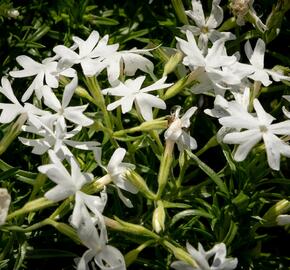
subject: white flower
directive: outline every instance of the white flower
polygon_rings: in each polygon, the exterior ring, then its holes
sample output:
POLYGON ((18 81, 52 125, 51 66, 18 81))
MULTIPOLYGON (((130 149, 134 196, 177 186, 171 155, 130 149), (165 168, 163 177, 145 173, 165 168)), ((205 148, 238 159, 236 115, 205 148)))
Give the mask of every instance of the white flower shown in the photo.
POLYGON ((199 36, 198 43, 199 48, 206 54, 208 47, 208 40, 214 42, 221 38, 228 39, 232 39, 236 37, 230 33, 220 32, 215 29, 223 22, 223 9, 219 6, 220 0, 212 0, 212 9, 209 17, 205 18, 201 2, 202 1, 192 0, 192 10, 186 11, 186 14, 195 22, 196 26, 186 25, 182 27, 182 30, 189 30, 195 35, 199 36))
POLYGON ((268 163, 271 168, 278 171, 280 167, 280 156, 281 154, 290 158, 290 146, 276 136, 277 135, 290 135, 290 120, 284 121, 280 123, 271 124, 274 119, 271 115, 265 112, 259 101, 255 98, 254 103, 254 107, 257 114, 257 117, 245 112, 245 110, 234 106, 230 116, 226 116, 219 119, 219 122, 224 126, 239 129, 247 129, 239 132, 233 132, 225 135, 224 140, 223 138, 224 143, 235 144, 240 144, 233 158, 237 161, 241 161, 245 159, 252 147, 254 147, 262 138, 265 145, 268 163))
POLYGON ((138 191, 138 189, 128 181, 126 181, 125 174, 128 170, 135 170, 135 165, 128 163, 121 162, 125 158, 126 151, 124 148, 117 148, 114 152, 109 161, 107 167, 101 164, 100 156, 98 152, 94 151, 95 158, 99 166, 103 168, 108 174, 99 179, 99 184, 104 185, 108 184, 108 183, 112 182, 114 183, 120 198, 127 207, 133 207, 131 201, 123 195, 120 189, 125 190, 131 193, 136 194, 138 191))
POLYGON ((131 76, 135 75, 136 71, 139 69, 143 71, 148 73, 153 72, 154 66, 152 62, 140 54, 146 54, 151 56, 149 50, 141 49, 135 49, 122 51, 118 51, 110 55, 108 55, 104 61, 104 65, 106 66, 108 77, 108 79, 111 85, 115 85, 122 71, 126 75, 131 76))
POLYGON ((216 244, 213 248, 208 251, 205 251, 200 243, 198 245, 198 250, 196 249, 188 243, 186 244, 187 250, 194 260, 197 262, 198 266, 197 268, 193 268, 186 263, 182 261, 177 261, 172 263, 170 266, 177 270, 231 270, 237 268, 238 260, 235 258, 226 258, 226 247, 224 243, 216 244), (211 262, 211 266, 207 260, 214 256, 212 263, 211 262))
POLYGON ((85 41, 78 37, 73 37, 73 40, 78 47, 79 53, 77 53, 73 50, 62 45, 58 45, 53 49, 56 54, 61 57, 62 60, 72 65, 76 64, 80 64, 82 68, 83 72, 85 76, 94 76, 106 67, 106 64, 102 62, 106 57, 112 55, 118 48, 119 44, 107 45, 109 37, 107 35, 100 39, 99 33, 96 31, 92 31, 89 37, 85 41))
POLYGON ((152 110, 153 106, 155 108, 165 109, 166 105, 164 101, 157 97, 147 93, 148 92, 169 87, 169 86, 173 84, 165 84, 166 77, 162 78, 151 85, 141 89, 142 84, 145 80, 145 76, 141 76, 133 80, 129 79, 125 81, 125 83, 120 82, 118 86, 102 90, 102 93, 122 97, 118 100, 108 105, 107 108, 110 111, 115 109, 116 107, 121 106, 122 110, 122 113, 128 113, 132 108, 134 102, 137 109, 145 120, 148 121, 153 119, 152 110))
POLYGON ((179 151, 183 151, 185 149, 195 149, 197 148, 197 144, 195 139, 188 134, 189 133, 185 131, 190 125, 190 119, 197 109, 197 107, 192 107, 186 111, 184 115, 180 118, 179 119, 181 107, 179 105, 174 113, 172 121, 169 125, 169 128, 165 131, 164 136, 166 140, 169 140, 177 143, 177 144, 179 151))
MULTIPOLYGON (((98 215, 92 217, 89 213, 85 204, 88 204, 87 199, 92 200, 91 197, 95 197, 83 194, 79 192, 76 195, 76 203, 71 221, 73 225, 77 228, 77 232, 83 244, 89 248, 83 255, 79 261, 77 266, 77 270, 88 270, 89 268, 88 263, 93 259, 96 264, 100 269, 105 270, 124 270, 126 269, 123 255, 121 254, 119 250, 109 245, 106 245, 108 239, 103 217, 101 213, 103 210, 105 202, 103 198, 99 198, 99 200, 94 199, 94 204, 96 204, 98 209, 93 212, 98 215)), ((89 205, 91 205, 91 201, 90 200, 89 205)))
POLYGON ((74 207, 73 212, 70 218, 70 222, 72 226, 76 228, 79 236, 84 244, 89 248, 93 250, 98 251, 102 249, 106 244, 108 240, 107 236, 107 232, 104 219, 102 213, 106 205, 107 201, 107 194, 104 189, 99 196, 89 195, 84 193, 78 190, 75 195, 75 203, 74 207), (92 217, 88 211, 88 209, 93 213, 92 217), (98 226, 98 230, 96 230, 95 226, 98 226))
POLYGON ((2 77, 1 82, 2 86, 0 88, 0 93, 1 93, 13 103, 0 103, 1 114, 0 117, 0 123, 9 123, 15 119, 19 114, 27 114, 28 119, 32 122, 34 123, 38 122, 35 120, 41 115, 45 115, 49 114, 49 113, 42 110, 29 103, 25 103, 24 106, 19 103, 13 92, 11 85, 9 81, 6 77, 2 77))
POLYGON ((21 100, 24 102, 29 99, 33 92, 35 91, 37 98, 41 99, 43 95, 42 91, 42 86, 44 86, 44 80, 47 85, 52 88, 57 88, 59 84, 58 79, 59 75, 63 75, 69 77, 75 77, 75 72, 73 69, 69 68, 63 70, 59 68, 58 62, 54 61, 53 62, 53 58, 48 58, 39 63, 35 61, 29 57, 24 55, 16 57, 16 61, 20 64, 19 65, 23 67, 23 70, 11 71, 9 74, 13 77, 20 78, 34 76, 36 75, 32 83, 29 87, 25 92, 21 100))
POLYGON ((11 200, 11 197, 6 188, 0 188, 0 225, 3 225, 5 223, 9 208, 11 200))
POLYGON ((88 126, 93 124, 93 120, 87 117, 83 114, 88 105, 76 106, 72 107, 68 105, 73 96, 75 90, 78 84, 78 78, 74 77, 70 83, 65 86, 64 92, 62 98, 62 102, 60 103, 56 96, 51 89, 46 85, 47 89, 43 94, 44 98, 44 104, 56 112, 57 113, 48 117, 54 122, 56 120, 61 122, 63 127, 65 124, 64 118, 78 125, 83 126, 88 126))
POLYGON ((213 89, 218 92, 222 89, 227 89, 227 85, 235 85, 240 83, 242 78, 240 72, 235 73, 231 72, 231 68, 225 69, 222 68, 229 67, 233 67, 237 62, 236 56, 227 56, 226 51, 224 44, 225 41, 221 39, 214 42, 212 47, 208 51, 207 55, 205 57, 197 45, 195 39, 193 35, 190 31, 186 31, 187 41, 176 37, 180 49, 185 55, 183 60, 183 64, 194 70, 200 70, 200 72, 197 76, 196 80, 201 82, 199 86, 199 84, 192 86, 192 91, 195 93, 201 93, 213 89))
POLYGON ((252 66, 253 72, 252 74, 248 76, 250 78, 256 81, 260 81, 264 86, 269 86, 272 82, 269 78, 269 74, 273 79, 275 81, 286 80, 290 80, 290 77, 284 76, 274 71, 266 69, 264 69, 264 61, 265 47, 265 43, 262 39, 258 39, 258 40, 254 49, 254 51, 252 48, 249 41, 246 42, 245 47, 245 52, 252 66))
POLYGON ((105 168, 108 174, 115 185, 116 185, 119 197, 127 207, 133 207, 133 206, 130 200, 123 195, 120 189, 125 190, 131 193, 136 194, 138 191, 138 189, 128 181, 127 182, 124 176, 124 175, 126 171, 135 169, 135 165, 129 163, 125 163, 121 161, 125 158, 126 151, 124 148, 120 148, 116 149, 108 163, 107 167, 105 168))
POLYGON ((234 96, 235 100, 227 101, 223 96, 219 95, 216 96, 214 102, 214 108, 212 109, 205 109, 204 112, 209 115, 213 117, 220 118, 222 117, 231 115, 232 112, 233 114, 236 109, 237 111, 236 107, 241 107, 238 109, 243 110, 244 110, 246 114, 248 111, 249 104, 250 100, 250 89, 249 87, 245 87, 243 92, 232 92, 233 96, 234 96))
POLYGON ((103 270, 111 269, 114 270, 125 270, 125 262, 122 254, 114 247, 107 245, 108 240, 106 227, 102 213, 107 201, 107 196, 106 191, 102 191, 100 197, 96 196, 88 195, 78 190, 76 193, 74 210, 70 220, 70 222, 77 230, 78 235, 85 246, 89 248, 78 262, 77 270, 83 270, 88 269, 88 263, 93 259, 98 267, 103 270), (88 208, 93 213, 92 217, 88 210, 88 208))
POLYGON ((31 122, 29 125, 23 127, 23 131, 31 133, 41 137, 40 138, 30 139, 19 137, 19 140, 25 145, 33 147, 32 152, 33 153, 38 155, 42 155, 50 149, 53 149, 57 156, 63 159, 65 155, 71 155, 71 154, 67 147, 68 146, 83 150, 91 150, 96 151, 100 143, 93 141, 86 141, 84 142, 71 140, 71 138, 81 131, 82 127, 78 126, 68 132, 66 126, 62 126, 61 122, 57 121, 54 125, 50 125, 40 122, 40 128, 35 127, 31 122))
POLYGON ((92 180, 92 175, 88 174, 81 173, 79 166, 75 160, 72 156, 66 157, 71 167, 71 175, 65 168, 61 161, 53 151, 49 149, 48 153, 52 163, 50 164, 39 166, 38 169, 40 172, 47 175, 49 179, 56 183, 57 185, 47 192, 45 193, 45 197, 50 200, 57 202, 62 200, 74 194, 81 189, 84 184, 92 180))

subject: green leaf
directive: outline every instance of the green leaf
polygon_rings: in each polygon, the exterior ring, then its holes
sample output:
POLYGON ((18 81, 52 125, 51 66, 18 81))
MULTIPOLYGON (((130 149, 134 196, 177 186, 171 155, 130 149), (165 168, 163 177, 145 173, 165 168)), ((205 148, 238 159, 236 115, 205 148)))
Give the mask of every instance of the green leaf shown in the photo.
POLYGON ((185 210, 180 212, 174 216, 173 217, 171 221, 170 226, 174 225, 179 220, 189 216, 196 216, 203 217, 211 219, 213 218, 213 216, 207 212, 202 210, 198 210, 193 209, 189 210, 185 210))
POLYGON ((208 166, 197 157, 197 156, 190 152, 191 151, 186 150, 187 153, 189 157, 193 159, 202 170, 214 181, 220 190, 220 191, 226 195, 226 197, 229 197, 229 192, 227 187, 221 178, 208 166))

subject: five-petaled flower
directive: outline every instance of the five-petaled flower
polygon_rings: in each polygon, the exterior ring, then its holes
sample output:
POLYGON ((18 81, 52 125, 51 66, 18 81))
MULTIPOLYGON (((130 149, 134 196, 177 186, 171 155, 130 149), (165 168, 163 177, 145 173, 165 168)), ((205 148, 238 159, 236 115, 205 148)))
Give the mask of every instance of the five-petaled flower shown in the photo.
POLYGON ((166 78, 165 76, 151 85, 144 88, 141 88, 146 76, 141 76, 133 80, 131 79, 126 80, 125 83, 120 82, 116 87, 104 89, 102 93, 121 97, 120 99, 108 105, 107 108, 109 111, 113 110, 119 106, 122 108, 122 113, 126 113, 131 110, 134 102, 136 106, 137 111, 139 111, 143 118, 147 121, 152 120, 153 118, 152 108, 166 109, 166 105, 164 101, 158 97, 152 95, 147 93, 152 91, 167 88, 173 84, 165 84, 166 78))
POLYGON ((262 138, 264 142, 266 150, 268 163, 273 170, 279 170, 280 166, 280 155, 290 157, 290 146, 278 137, 276 135, 290 135, 290 119, 279 123, 271 124, 275 118, 269 114, 265 112, 258 99, 254 99, 254 107, 257 115, 256 117, 249 113, 246 113, 245 110, 238 110, 232 111, 230 116, 226 116, 219 119, 219 121, 223 126, 238 129, 244 129, 241 131, 233 132, 225 135, 223 142, 230 144, 239 144, 234 156, 234 159, 238 161, 243 161, 251 150, 262 138))

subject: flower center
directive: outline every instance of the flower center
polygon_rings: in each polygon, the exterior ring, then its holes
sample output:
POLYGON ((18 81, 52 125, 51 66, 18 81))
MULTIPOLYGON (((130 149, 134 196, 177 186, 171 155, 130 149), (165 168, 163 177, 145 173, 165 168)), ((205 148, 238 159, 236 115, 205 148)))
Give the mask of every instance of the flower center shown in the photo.
POLYGON ((201 28, 201 32, 205 34, 208 33, 208 27, 207 26, 204 26, 201 28))
POLYGON ((262 126, 259 126, 260 131, 263 133, 267 132, 268 130, 268 128, 264 125, 260 125, 262 126))

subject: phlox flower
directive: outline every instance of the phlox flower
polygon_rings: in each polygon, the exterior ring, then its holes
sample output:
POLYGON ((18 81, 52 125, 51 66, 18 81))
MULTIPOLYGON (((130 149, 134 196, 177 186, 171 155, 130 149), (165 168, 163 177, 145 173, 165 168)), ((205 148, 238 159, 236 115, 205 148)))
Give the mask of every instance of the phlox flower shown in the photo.
POLYGON ((165 131, 164 136, 167 141, 172 141, 176 143, 178 147, 179 151, 183 151, 185 149, 195 149, 197 148, 197 144, 195 139, 194 138, 190 136, 188 132, 186 132, 186 129, 188 129, 190 125, 190 119, 197 109, 197 107, 192 107, 186 111, 184 115, 180 118, 180 114, 181 108, 182 107, 178 106, 172 117, 172 119, 169 124, 169 128, 165 131))
POLYGON ((146 76, 141 76, 133 80, 131 79, 126 80, 125 83, 120 82, 116 87, 109 88, 102 90, 102 93, 122 97, 114 102, 108 105, 107 108, 109 111, 113 110, 119 106, 122 108, 122 113, 128 113, 132 108, 134 102, 137 110, 142 116, 146 121, 153 120, 152 108, 166 109, 166 105, 164 101, 158 97, 152 95, 147 93, 155 90, 167 88, 173 84, 165 84, 166 77, 162 78, 151 85, 144 88, 141 88, 146 76))
POLYGON ((38 63, 31 58, 24 55, 22 55, 15 58, 19 65, 23 67, 23 69, 9 72, 9 75, 16 78, 21 78, 25 77, 36 76, 31 84, 22 97, 21 101, 24 102, 29 99, 34 91, 38 99, 41 99, 43 95, 43 91, 42 86, 47 85, 52 88, 57 88, 59 84, 58 81, 59 75, 70 77, 74 77, 76 73, 74 69, 68 68, 62 68, 57 61, 54 61, 54 58, 48 58, 43 60, 42 63, 38 63))
POLYGON ((83 126, 88 126, 93 124, 93 120, 87 117, 83 113, 88 105, 76 106, 68 106, 68 105, 72 98, 75 90, 78 84, 78 78, 74 77, 71 82, 66 85, 63 94, 61 103, 57 98, 53 91, 47 86, 47 90, 43 93, 44 99, 44 104, 57 113, 47 117, 53 122, 58 121, 62 123, 62 126, 65 126, 65 119, 66 119, 78 125, 83 126))
POLYGON ((86 142, 72 140, 72 138, 81 131, 82 127, 78 126, 68 131, 66 126, 62 126, 61 122, 57 122, 53 125, 50 123, 45 123, 40 121, 40 128, 35 127, 32 123, 28 125, 23 126, 22 130, 26 132, 34 134, 39 137, 35 139, 30 139, 22 137, 19 137, 19 140, 25 145, 33 147, 32 152, 33 153, 38 155, 42 155, 52 148, 59 158, 63 159, 65 155, 72 155, 67 146, 83 150, 91 150, 96 151, 100 143, 93 141, 84 141, 86 142))
POLYGON ((200 83, 193 86, 191 90, 195 93, 202 93, 214 89, 216 93, 223 92, 228 88, 227 85, 235 85, 241 83, 241 73, 237 72, 233 73, 230 68, 224 69, 225 68, 234 66, 237 62, 236 56, 227 56, 225 47, 224 43, 226 42, 222 39, 215 41, 212 46, 208 51, 205 57, 202 52, 198 47, 192 32, 187 30, 186 33, 187 41, 177 37, 176 38, 178 42, 178 46, 183 53, 184 53, 183 64, 187 66, 193 70, 197 70, 201 71, 196 75, 196 80, 200 83))
POLYGON ((143 71, 148 73, 153 72, 154 67, 153 63, 141 54, 145 54, 151 56, 149 50, 143 49, 139 49, 133 48, 133 49, 121 51, 117 51, 111 55, 108 55, 104 60, 104 64, 107 70, 108 79, 111 85, 115 85, 118 81, 119 76, 121 75, 121 70, 124 75, 131 76, 135 75, 136 71, 139 69, 143 71))
POLYGON ((73 50, 62 45, 56 46, 53 50, 63 61, 72 65, 76 64, 80 64, 82 68, 83 72, 85 76, 93 76, 95 75, 105 68, 106 64, 102 62, 106 57, 113 54, 118 48, 119 44, 107 45, 109 39, 108 35, 107 35, 100 39, 99 33, 96 31, 92 31, 86 41, 78 37, 74 36, 73 39, 80 53, 77 53, 73 50))
POLYGON ((35 124, 36 122, 37 124, 37 118, 42 115, 46 115, 50 113, 40 109, 29 103, 25 103, 22 106, 15 96, 13 90, 9 81, 6 77, 2 77, 1 82, 0 93, 2 94, 12 102, 13 103, 0 103, 1 114, 0 117, 0 123, 9 123, 13 121, 18 115, 23 114, 27 114, 27 119, 28 119, 35 124))
POLYGON ((188 252, 196 262, 199 266, 197 268, 193 268, 186 263, 182 261, 178 261, 171 263, 171 267, 177 270, 231 270, 237 268, 238 260, 235 258, 226 258, 226 247, 224 243, 220 243, 215 245, 211 250, 205 251, 203 247, 199 242, 198 246, 198 250, 196 249, 188 243, 186 245, 188 252), (214 257, 212 262, 210 266, 209 259, 214 256, 214 257))
POLYGON ((235 114, 236 110, 239 114, 243 111, 247 114, 250 101, 250 89, 249 87, 245 87, 243 92, 232 92, 234 99, 229 101, 224 98, 223 96, 219 95, 216 96, 214 102, 214 108, 212 109, 205 109, 204 112, 209 115, 213 117, 219 118, 231 115, 231 114, 235 114))
POLYGON ((71 220, 71 223, 77 230, 78 235, 83 243, 88 249, 77 263, 77 270, 89 270, 89 263, 93 258, 96 265, 103 270, 126 270, 124 258, 120 251, 114 247, 107 244, 107 233, 102 213, 107 199, 105 193, 99 197, 87 195, 81 192, 77 192, 76 197, 76 202, 71 220), (89 213, 88 208, 95 214, 93 216, 89 213))
POLYGON ((246 42, 245 47, 245 51, 246 55, 252 66, 251 65, 252 71, 253 69, 252 74, 251 74, 247 76, 255 81, 259 81, 265 86, 269 86, 272 82, 269 78, 270 75, 272 77, 274 81, 289 80, 290 80, 290 77, 284 76, 274 71, 267 69, 264 68, 264 59, 265 49, 266 51, 265 43, 262 39, 258 39, 258 40, 255 46, 254 50, 253 50, 249 41, 246 42))
POLYGON ((81 189, 83 185, 91 181, 93 177, 91 174, 86 173, 82 173, 75 159, 71 156, 67 156, 66 158, 69 163, 71 167, 71 173, 68 172, 63 164, 56 154, 55 154, 53 150, 47 150, 52 164, 42 165, 37 168, 41 173, 46 174, 48 178, 57 184, 57 185, 45 193, 45 197, 50 200, 57 202, 62 200, 74 194, 81 189))
POLYGON ((188 25, 182 26, 182 30, 186 31, 187 30, 191 31, 194 35, 199 36, 198 41, 198 46, 205 54, 208 49, 208 41, 209 39, 212 43, 221 38, 228 39, 232 39, 235 37, 232 33, 220 32, 215 29, 222 23, 223 19, 223 9, 219 5, 221 0, 212 0, 212 7, 211 12, 208 18, 205 17, 201 2, 197 0, 192 0, 192 10, 187 10, 186 15, 188 16, 195 22, 196 26, 188 25))
POLYGON ((103 166, 98 158, 98 155, 95 155, 96 160, 99 165, 107 172, 107 175, 103 178, 106 182, 108 177, 109 178, 115 185, 117 189, 118 194, 120 198, 127 207, 133 207, 133 206, 130 200, 123 195, 120 189, 125 190, 131 193, 136 194, 138 191, 138 189, 128 181, 125 179, 124 174, 129 170, 133 170, 135 169, 135 165, 128 163, 122 162, 125 156, 126 152, 127 151, 123 148, 117 148, 114 152, 109 161, 107 166, 103 166))
MULTIPOLYGON (((223 96, 219 95, 216 96, 214 102, 214 108, 212 109, 205 109, 204 112, 210 116, 217 118, 219 118, 237 114, 242 114, 243 112, 247 114, 250 101, 250 89, 249 87, 245 87, 243 92, 232 92, 234 99, 234 100, 227 101, 223 96)), ((218 130, 217 135, 217 141, 221 143, 224 137, 227 133, 235 131, 239 131, 241 129, 232 128, 224 126, 218 130)))
POLYGON ((246 157, 251 149, 263 138, 266 150, 268 163, 273 170, 279 170, 280 166, 280 155, 290 157, 290 146, 278 137, 276 135, 290 135, 290 120, 285 121, 273 124, 272 123, 275 118, 265 112, 259 101, 255 98, 254 103, 254 107, 257 115, 256 117, 249 113, 247 113, 243 110, 236 110, 231 112, 230 116, 226 116, 219 119, 219 122, 226 127, 238 129, 243 129, 245 130, 230 133, 225 135, 223 142, 230 144, 239 144, 234 156, 235 161, 243 161, 246 157))

